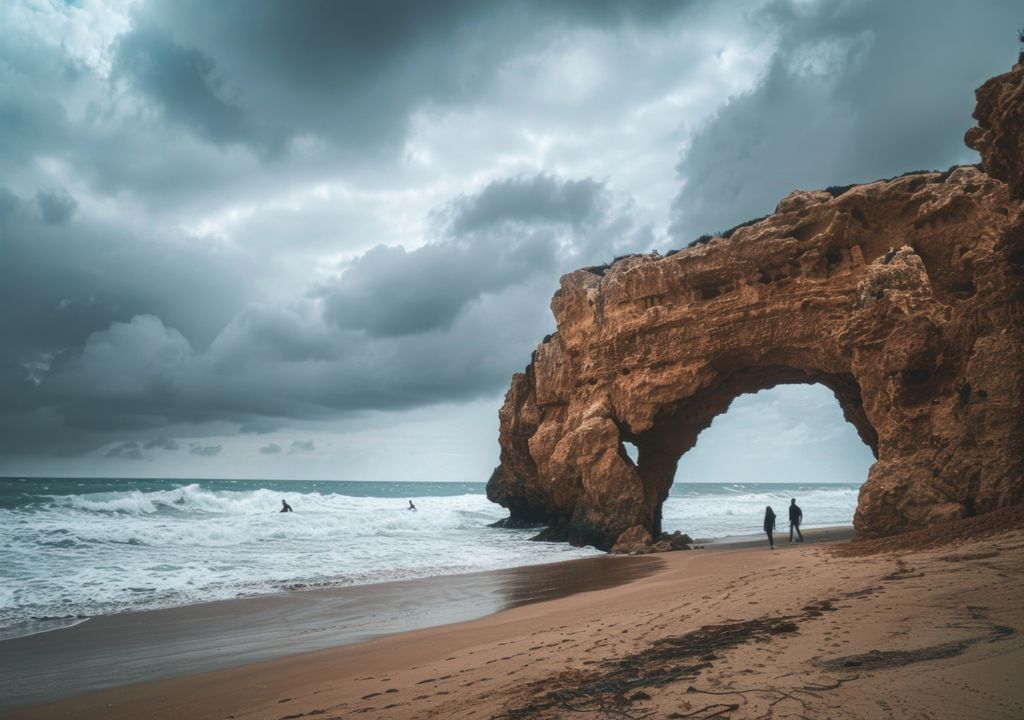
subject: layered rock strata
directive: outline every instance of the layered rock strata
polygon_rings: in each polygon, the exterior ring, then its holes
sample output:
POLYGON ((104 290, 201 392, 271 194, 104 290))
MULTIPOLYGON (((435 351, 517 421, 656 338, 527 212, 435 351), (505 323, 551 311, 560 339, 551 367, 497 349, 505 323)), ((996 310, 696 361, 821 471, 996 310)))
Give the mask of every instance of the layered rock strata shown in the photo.
POLYGON ((822 383, 834 392, 846 417, 877 458, 861 491, 854 523, 859 534, 877 537, 1024 502, 1024 193, 1021 138, 1023 66, 979 88, 975 127, 966 139, 982 153, 983 163, 823 191, 797 191, 784 198, 771 216, 676 253, 628 256, 606 266, 580 269, 563 277, 551 304, 558 330, 538 346, 526 371, 514 375, 500 414, 501 459, 487 486, 488 498, 509 509, 511 523, 544 523, 554 528, 546 535, 609 550, 626 531, 631 546, 661 534, 661 508, 675 475, 677 460, 736 396, 785 383, 822 383), (626 454, 625 441, 639 448, 636 464, 626 454))

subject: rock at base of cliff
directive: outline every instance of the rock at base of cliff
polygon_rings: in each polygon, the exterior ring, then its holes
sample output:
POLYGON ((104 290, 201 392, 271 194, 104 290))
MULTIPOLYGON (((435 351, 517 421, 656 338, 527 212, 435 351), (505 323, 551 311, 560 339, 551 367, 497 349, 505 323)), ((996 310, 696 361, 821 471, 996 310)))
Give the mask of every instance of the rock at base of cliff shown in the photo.
POLYGON ((615 554, 632 554, 647 553, 651 552, 650 546, 653 542, 653 538, 646 528, 641 525, 636 525, 631 527, 621 534, 613 547, 611 548, 610 553, 615 554))
POLYGON ((543 522, 530 519, 523 519, 510 516, 488 524, 488 527, 496 528, 513 529, 535 528, 545 526, 543 522))
POLYGON ((548 527, 529 539, 533 541, 548 542, 569 542, 569 530, 566 522, 561 522, 548 527))
POLYGON ((678 531, 671 534, 663 533, 655 539, 642 525, 637 525, 630 528, 620 535, 615 545, 611 548, 610 553, 631 555, 682 550, 689 550, 693 540, 689 536, 678 531))
POLYGON ((676 531, 670 534, 666 533, 661 534, 656 540, 656 543, 667 543, 671 550, 690 550, 694 540, 688 535, 679 531, 676 531))

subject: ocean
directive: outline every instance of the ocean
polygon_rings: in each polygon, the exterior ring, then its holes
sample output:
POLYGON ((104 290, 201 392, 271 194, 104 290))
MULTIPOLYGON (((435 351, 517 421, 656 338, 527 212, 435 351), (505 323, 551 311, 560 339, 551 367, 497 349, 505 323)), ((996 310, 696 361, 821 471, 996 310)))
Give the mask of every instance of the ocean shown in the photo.
MULTIPOLYGON (((0 640, 72 625, 94 616, 311 588, 360 585, 546 563, 602 554, 593 549, 528 540, 537 531, 488 528, 508 512, 486 500, 483 483, 355 482, 307 481, 0 478, 0 640), (294 508, 293 513, 279 513, 282 498, 294 508), (418 509, 408 510, 409 499, 418 509)), ((664 527, 708 539, 758 534, 765 505, 772 505, 782 521, 790 497, 796 497, 804 511, 806 527, 850 525, 856 504, 857 485, 797 484, 676 483, 663 509, 664 527)))

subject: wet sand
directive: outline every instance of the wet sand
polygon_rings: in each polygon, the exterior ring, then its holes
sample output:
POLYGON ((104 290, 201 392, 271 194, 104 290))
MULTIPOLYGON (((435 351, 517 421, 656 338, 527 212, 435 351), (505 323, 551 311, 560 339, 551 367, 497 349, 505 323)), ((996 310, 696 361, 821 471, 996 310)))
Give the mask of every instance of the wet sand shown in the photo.
POLYGON ((474 619, 519 606, 605 588, 635 580, 653 572, 662 562, 652 557, 630 558, 601 556, 560 563, 352 587, 298 591, 276 595, 205 603, 175 608, 98 617, 68 628, 0 641, 0 709, 55 700, 109 687, 230 667, 326 648, 362 642, 381 636, 474 619))
POLYGON ((996 514, 888 540, 846 543, 810 533, 806 544, 779 543, 773 553, 761 542, 656 556, 660 567, 634 581, 514 607, 475 620, 419 630, 238 667, 110 689, 53 704, 14 710, 3 718, 166 718, 260 720, 351 718, 639 718, 1024 718, 1024 604, 1024 508, 996 514))

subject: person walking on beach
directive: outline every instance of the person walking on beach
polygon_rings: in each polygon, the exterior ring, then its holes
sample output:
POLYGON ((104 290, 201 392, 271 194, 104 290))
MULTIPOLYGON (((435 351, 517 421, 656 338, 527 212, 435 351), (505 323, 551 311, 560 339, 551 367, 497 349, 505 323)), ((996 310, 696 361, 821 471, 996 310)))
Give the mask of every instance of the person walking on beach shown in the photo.
POLYGON ((770 549, 774 550, 773 531, 775 530, 776 520, 776 515, 770 506, 766 506, 766 509, 764 519, 764 531, 766 532, 770 545, 770 549))
POLYGON ((789 508, 789 518, 790 524, 789 543, 793 542, 793 533, 795 529, 798 538, 798 542, 804 542, 800 529, 800 525, 802 521, 802 510, 796 503, 796 499, 791 499, 791 504, 789 508))
POLYGON ((284 513, 285 512, 293 512, 293 510, 291 506, 285 501, 287 500, 282 499, 282 507, 280 511, 280 512, 284 513))

